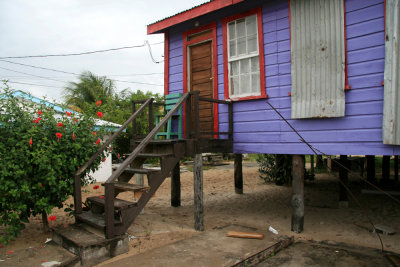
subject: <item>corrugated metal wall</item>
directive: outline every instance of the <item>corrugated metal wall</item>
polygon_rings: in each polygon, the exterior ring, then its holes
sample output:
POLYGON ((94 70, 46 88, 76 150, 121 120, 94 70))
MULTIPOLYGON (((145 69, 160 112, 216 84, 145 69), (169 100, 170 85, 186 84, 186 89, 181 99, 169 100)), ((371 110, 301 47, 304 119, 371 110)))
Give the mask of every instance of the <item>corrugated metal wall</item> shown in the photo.
POLYGON ((400 73, 400 57, 399 44, 400 32, 399 28, 400 22, 400 5, 398 0, 386 0, 386 31, 385 54, 384 90, 384 97, 383 140, 384 144, 389 144, 400 145, 400 81, 399 77, 400 73))
POLYGON ((345 81, 345 60, 344 37, 344 19, 343 0, 290 0, 291 24, 291 43, 292 99, 292 105, 291 118, 310 118, 341 117, 345 115, 345 97, 344 93, 345 81))

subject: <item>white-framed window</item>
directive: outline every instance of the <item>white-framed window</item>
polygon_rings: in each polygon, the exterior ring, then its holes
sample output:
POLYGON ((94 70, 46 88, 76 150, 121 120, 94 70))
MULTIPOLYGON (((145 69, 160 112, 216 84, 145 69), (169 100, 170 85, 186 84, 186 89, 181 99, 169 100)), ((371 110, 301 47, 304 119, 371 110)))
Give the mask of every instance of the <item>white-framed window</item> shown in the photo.
POLYGON ((255 14, 232 21, 227 24, 228 60, 229 84, 229 93, 230 97, 241 97, 252 96, 261 94, 260 85, 260 65, 259 58, 257 14, 255 14))

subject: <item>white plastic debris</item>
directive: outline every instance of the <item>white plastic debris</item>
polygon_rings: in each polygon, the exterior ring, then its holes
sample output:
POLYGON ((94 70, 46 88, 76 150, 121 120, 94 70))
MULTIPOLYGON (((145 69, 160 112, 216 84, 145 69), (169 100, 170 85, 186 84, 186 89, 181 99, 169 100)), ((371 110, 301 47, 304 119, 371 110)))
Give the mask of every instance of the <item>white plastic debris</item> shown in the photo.
POLYGON ((135 236, 131 235, 133 236, 129 236, 129 241, 135 239, 137 237, 135 236))
POLYGON ((51 241, 53 240, 51 238, 47 238, 45 242, 46 244, 50 242, 51 241))
POLYGON ((278 231, 271 226, 269 226, 269 231, 277 235, 278 235, 278 231))

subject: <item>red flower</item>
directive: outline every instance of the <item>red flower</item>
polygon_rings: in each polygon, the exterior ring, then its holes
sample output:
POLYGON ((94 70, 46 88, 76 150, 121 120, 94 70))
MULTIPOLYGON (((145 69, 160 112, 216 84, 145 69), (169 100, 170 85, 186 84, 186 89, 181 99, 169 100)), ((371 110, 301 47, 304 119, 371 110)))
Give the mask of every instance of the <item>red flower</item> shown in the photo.
POLYGON ((117 157, 120 158, 120 154, 118 152, 117 157))
POLYGON ((112 152, 113 148, 114 147, 110 147, 110 152, 112 152))
POLYGON ((98 197, 103 199, 104 197, 105 196, 100 196, 98 197))
POLYGON ((72 139, 75 139, 75 134, 73 132, 72 139))
POLYGON ((32 147, 32 142, 33 144, 32 139, 33 138, 30 138, 29 143, 30 147, 32 147))
POLYGON ((97 115, 100 119, 101 118, 103 117, 103 113, 99 111, 98 113, 97 111, 97 115))
POLYGON ((104 163, 106 160, 106 158, 104 158, 103 161, 104 163))
POLYGON ((96 185, 92 188, 96 190, 99 188, 99 185, 96 185))
POLYGON ((61 123, 57 123, 58 128, 59 127, 63 127, 63 123, 59 122, 61 123))
POLYGON ((97 135, 97 133, 95 132, 92 133, 95 135, 97 135))
POLYGON ((7 251, 6 254, 10 254, 15 252, 14 251, 7 251))
POLYGON ((96 102, 96 105, 99 106, 102 104, 102 101, 100 100, 96 102))
POLYGON ((65 111, 66 115, 69 116, 73 113, 71 112, 65 111))
POLYGON ((37 112, 38 116, 39 115, 43 114, 43 112, 39 110, 37 112))
POLYGON ((96 144, 97 146, 99 144, 101 140, 99 139, 97 139, 96 144))
POLYGON ((42 187, 43 187, 42 183, 40 183, 39 186, 42 187))
POLYGON ((35 120, 32 121, 35 123, 40 123, 38 122, 42 119, 39 117, 35 120))
POLYGON ((75 122, 79 122, 78 121, 75 117, 74 120, 75 122))
POLYGON ((58 138, 58 142, 59 140, 62 136, 62 134, 58 132, 57 131, 56 136, 58 138))
POLYGON ((56 216, 54 215, 50 216, 49 216, 48 220, 51 221, 55 221, 56 220, 56 216))

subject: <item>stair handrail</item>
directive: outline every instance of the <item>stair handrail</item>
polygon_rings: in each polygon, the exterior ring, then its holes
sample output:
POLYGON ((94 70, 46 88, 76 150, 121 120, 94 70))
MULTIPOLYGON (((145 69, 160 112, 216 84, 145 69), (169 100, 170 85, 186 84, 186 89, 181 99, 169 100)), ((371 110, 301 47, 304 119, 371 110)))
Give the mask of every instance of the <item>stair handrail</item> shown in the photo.
POLYGON ((181 107, 188 97, 189 97, 190 93, 186 93, 174 106, 165 116, 158 125, 153 128, 150 132, 123 162, 112 174, 106 181, 104 184, 105 188, 105 214, 106 238, 112 238, 114 235, 114 201, 115 191, 114 182, 122 173, 133 161, 137 156, 148 144, 154 137, 161 128, 165 126, 169 119, 171 119, 174 113, 181 107))
POLYGON ((150 103, 154 101, 154 97, 149 99, 147 99, 145 103, 125 121, 123 125, 104 143, 90 159, 78 169, 74 175, 74 197, 75 213, 77 214, 82 213, 82 209, 81 204, 82 201, 81 196, 81 189, 80 176, 94 161, 99 155, 105 151, 105 150, 123 131, 150 103))
POLYGON ((177 110, 181 107, 188 97, 190 93, 186 93, 186 94, 181 97, 181 98, 174 106, 165 116, 160 122, 160 123, 153 128, 153 129, 132 152, 124 161, 113 173, 105 183, 106 184, 113 183, 132 162, 140 152, 141 152, 160 130, 164 126, 177 110))

